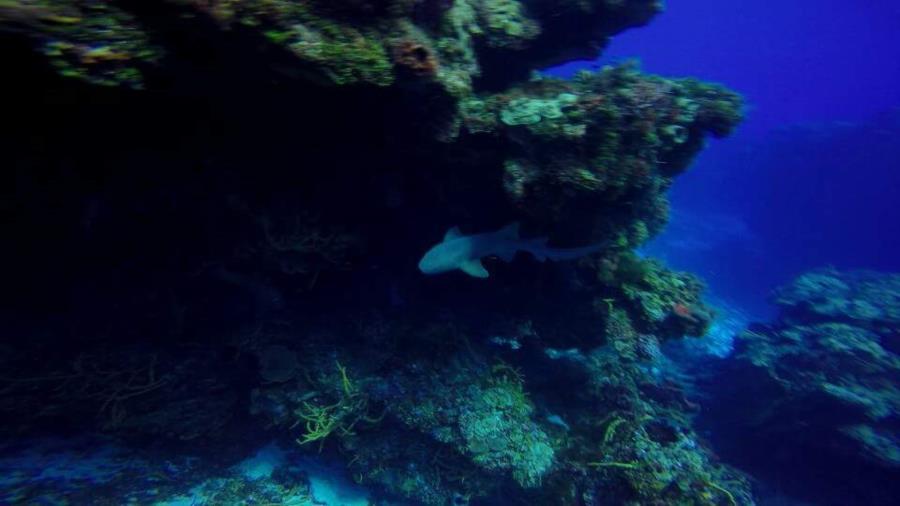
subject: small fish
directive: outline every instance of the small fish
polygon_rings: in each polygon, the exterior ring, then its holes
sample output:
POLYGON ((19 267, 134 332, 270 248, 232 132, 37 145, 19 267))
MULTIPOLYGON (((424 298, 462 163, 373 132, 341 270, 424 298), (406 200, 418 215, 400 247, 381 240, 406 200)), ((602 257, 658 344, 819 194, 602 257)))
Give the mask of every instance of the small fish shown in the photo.
POLYGON ((495 232, 464 236, 457 227, 451 228, 445 235, 443 241, 432 247, 424 256, 418 264, 420 271, 430 275, 459 270, 478 278, 486 278, 490 275, 481 262, 482 257, 495 255, 509 263, 518 251, 530 252, 538 261, 553 260, 567 260, 579 258, 601 250, 605 247, 605 243, 578 248, 558 249, 547 247, 547 237, 524 239, 519 238, 519 223, 513 223, 495 232))

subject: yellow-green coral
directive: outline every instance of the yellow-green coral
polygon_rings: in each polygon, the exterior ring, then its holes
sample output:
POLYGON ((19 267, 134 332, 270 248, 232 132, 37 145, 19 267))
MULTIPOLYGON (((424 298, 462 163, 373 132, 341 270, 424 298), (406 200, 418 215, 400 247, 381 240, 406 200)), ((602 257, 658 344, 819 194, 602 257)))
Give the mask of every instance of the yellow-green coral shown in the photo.
POLYGON ((525 6, 517 0, 481 0, 477 4, 482 26, 489 45, 499 47, 510 47, 517 48, 525 45, 540 34, 540 27, 538 23, 527 15, 525 6))
POLYGON ((298 444, 303 445, 318 441, 321 449, 324 442, 331 434, 338 432, 344 436, 353 436, 355 426, 362 421, 372 424, 380 422, 383 415, 373 418, 368 416, 369 398, 357 388, 349 377, 346 368, 336 361, 339 387, 337 391, 338 400, 330 404, 320 404, 304 401, 301 407, 296 410, 297 419, 292 428, 303 423, 305 431, 301 436, 296 439, 298 444))
POLYGON ((610 443, 615 434, 615 432, 619 425, 627 421, 619 417, 615 417, 608 425, 604 433, 603 441, 604 445, 610 443))
POLYGON ((387 51, 374 32, 370 30, 337 25, 326 25, 320 28, 298 24, 292 28, 287 47, 303 60, 320 64, 329 78, 336 84, 341 85, 362 82, 388 87, 394 80, 393 69, 387 51))
POLYGON ((586 464, 591 467, 598 468, 617 468, 634 470, 639 468, 639 463, 635 462, 590 462, 586 464))
POLYGON ((340 415, 338 411, 342 406, 341 402, 326 406, 319 406, 304 401, 302 410, 298 410, 296 414, 299 418, 298 422, 305 421, 305 433, 295 441, 302 445, 312 442, 322 440, 327 437, 337 428, 340 421, 340 415))
POLYGON ((501 121, 510 126, 535 124, 543 120, 551 120, 563 117, 563 108, 574 104, 579 99, 576 95, 569 93, 561 93, 550 99, 520 98, 510 101, 500 112, 501 121))

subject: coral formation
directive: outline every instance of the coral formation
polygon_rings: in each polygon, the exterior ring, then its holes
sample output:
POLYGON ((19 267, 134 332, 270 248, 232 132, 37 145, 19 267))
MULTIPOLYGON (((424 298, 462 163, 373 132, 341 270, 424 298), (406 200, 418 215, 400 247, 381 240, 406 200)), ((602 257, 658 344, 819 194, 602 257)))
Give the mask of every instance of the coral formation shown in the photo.
POLYGON ((526 8, 521 2, 514 0, 486 0, 475 4, 481 23, 481 28, 488 45, 495 47, 516 48, 525 46, 540 34, 540 25, 526 14, 526 8))
POLYGON ((863 271, 842 272, 830 268, 804 274, 775 293, 774 300, 783 311, 774 324, 754 326, 738 337, 736 355, 723 363, 722 377, 728 378, 715 391, 715 401, 707 418, 724 432, 723 446, 753 466, 762 468, 761 473, 774 472, 792 475, 798 483, 811 479, 824 496, 815 498, 823 504, 842 504, 862 498, 868 504, 890 504, 897 491, 869 485, 873 483, 894 483, 900 464, 900 435, 895 416, 900 408, 900 358, 897 354, 900 318, 900 275, 863 271), (821 461, 799 470, 792 462, 811 452, 821 455, 821 461), (833 487, 835 478, 842 486, 833 487))
MULTIPOLYGON (((671 178, 679 173, 702 146, 704 133, 719 136, 727 135, 740 118, 741 101, 737 95, 719 86, 700 84, 692 80, 674 81, 641 74, 632 64, 605 68, 598 74, 583 73, 570 82, 547 78, 540 78, 497 95, 482 96, 464 101, 461 106, 463 127, 473 134, 494 134, 506 137, 510 145, 505 163, 504 186, 509 196, 524 211, 534 215, 565 214, 564 206, 590 205, 607 207, 628 199, 639 192, 648 200, 667 189, 671 178)), ((657 229, 661 223, 648 216, 643 218, 657 229)))
POLYGON ((674 375, 654 373, 644 364, 668 371, 669 366, 659 352, 638 355, 614 346, 599 346, 587 352, 572 350, 564 353, 548 348, 528 351, 537 343, 529 343, 524 350, 503 352, 469 339, 470 331, 455 327, 422 329, 403 322, 367 332, 366 343, 379 342, 385 350, 381 355, 355 356, 347 349, 341 359, 355 366, 330 366, 320 357, 332 349, 325 340, 307 340, 302 343, 305 375, 291 383, 261 385, 253 394, 254 413, 272 424, 300 435, 301 446, 313 443, 319 453, 337 449, 347 460, 356 482, 383 487, 395 494, 428 505, 445 505, 460 497, 489 501, 513 489, 532 504, 594 504, 601 497, 616 504, 663 499, 673 504, 753 504, 746 479, 739 472, 718 464, 691 427, 691 414, 698 409, 674 375), (410 351, 412 342, 427 339, 426 349, 440 342, 445 352, 438 355, 410 351), (561 384, 566 385, 566 395, 559 399, 561 384), (407 357, 398 365, 397 353, 407 357))
MULTIPOLYGON (((458 367, 450 368, 427 380, 431 384, 411 386, 420 393, 391 400, 391 411, 408 425, 433 437, 439 442, 452 445, 479 467, 489 471, 505 471, 526 488, 538 485, 553 463, 553 450, 548 436, 533 419, 534 408, 525 391, 521 378, 513 371, 497 364, 489 371, 478 373, 478 367, 458 367)), ((397 377, 394 382, 422 381, 422 379, 397 377)))
MULTIPOLYGON (((352 481, 371 488, 381 505, 406 500, 429 505, 522 503, 538 505, 663 504, 701 505, 754 504, 745 477, 717 461, 690 426, 697 407, 661 352, 662 341, 703 334, 714 315, 702 302, 702 282, 635 253, 667 221, 666 191, 710 137, 727 136, 741 119, 741 98, 720 85, 646 75, 630 62, 564 81, 535 74, 543 65, 597 52, 615 33, 647 22, 662 6, 653 0, 574 0, 548 3, 513 0, 171 0, 152 3, 36 0, 0 3, 0 37, 16 72, 3 82, 29 109, 12 108, 2 126, 17 187, 2 203, 14 223, 9 231, 12 260, 4 264, 3 319, 26 346, 3 343, 0 411, 7 438, 49 427, 101 432, 125 442, 147 438, 172 447, 191 439, 210 451, 272 440, 310 457, 339 463, 352 481), (420 276, 415 262, 451 226, 485 231, 520 220, 526 237, 547 236, 555 248, 598 243, 600 251, 575 262, 544 263, 524 255, 503 263, 485 259, 489 279, 420 276)), ((829 396, 868 405, 872 417, 884 409, 867 393, 834 382, 829 396)), ((888 438, 877 424, 855 424, 845 434, 886 450, 888 438)), ((861 346, 877 328, 864 327, 838 346, 861 346)), ((263 492, 236 480, 222 498, 263 492)))
POLYGON ((142 29, 134 15, 106 2, 50 0, 0 2, 0 33, 9 32, 26 35, 32 41, 55 69, 62 75, 104 85, 142 87, 144 82, 144 72, 160 61, 160 49, 151 44, 149 36, 142 29))
MULTIPOLYGON (((134 23, 131 16, 181 15, 212 20, 220 30, 255 32, 277 48, 289 51, 311 79, 342 85, 362 83, 386 87, 403 78, 391 65, 392 41, 415 34, 421 47, 437 47, 437 54, 428 54, 432 64, 449 69, 436 77, 451 94, 471 87, 472 80, 480 75, 479 53, 483 44, 494 58, 498 53, 520 53, 518 67, 535 66, 535 55, 521 54, 524 47, 547 45, 547 38, 563 38, 567 44, 584 47, 604 42, 606 37, 636 23, 647 21, 660 7, 647 0, 571 2, 554 9, 536 8, 533 14, 529 5, 518 0, 426 0, 306 2, 255 0, 169 0, 158 6, 110 6, 103 2, 48 0, 0 3, 0 29, 22 31, 33 36, 64 74, 102 83, 139 85, 145 76, 146 64, 157 63, 159 51, 170 53, 181 49, 173 46, 150 50, 148 40, 157 37, 158 25, 134 23), (598 21, 588 28, 582 20, 574 32, 565 27, 577 15, 598 21), (539 37, 546 30, 548 37, 539 37)), ((396 59, 404 67, 404 58, 422 58, 415 54, 396 59)))

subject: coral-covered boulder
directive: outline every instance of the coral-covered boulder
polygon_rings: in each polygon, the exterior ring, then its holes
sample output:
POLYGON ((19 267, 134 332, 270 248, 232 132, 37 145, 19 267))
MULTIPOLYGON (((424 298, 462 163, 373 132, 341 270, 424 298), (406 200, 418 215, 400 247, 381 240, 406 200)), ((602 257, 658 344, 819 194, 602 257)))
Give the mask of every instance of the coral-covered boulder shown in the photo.
POLYGON ((864 498, 867 504, 890 504, 897 491, 871 486, 884 477, 883 483, 895 483, 900 474, 900 356, 896 345, 900 328, 897 317, 900 306, 900 275, 865 271, 847 272, 828 269, 806 273, 775 293, 774 300, 782 309, 782 316, 770 325, 755 325, 738 337, 735 354, 724 363, 707 418, 718 433, 721 445, 738 460, 749 462, 763 474, 775 472, 793 475, 794 493, 815 497, 819 489, 829 497, 820 499, 825 504, 846 504, 851 497, 864 498), (841 480, 840 488, 828 483, 828 477, 841 480))
POLYGON ((900 325, 900 275, 867 271, 840 272, 834 269, 823 269, 804 274, 792 283, 778 290, 774 296, 774 302, 784 309, 784 317, 800 322, 823 321, 842 322, 870 328, 881 329, 881 333, 888 335, 900 325))

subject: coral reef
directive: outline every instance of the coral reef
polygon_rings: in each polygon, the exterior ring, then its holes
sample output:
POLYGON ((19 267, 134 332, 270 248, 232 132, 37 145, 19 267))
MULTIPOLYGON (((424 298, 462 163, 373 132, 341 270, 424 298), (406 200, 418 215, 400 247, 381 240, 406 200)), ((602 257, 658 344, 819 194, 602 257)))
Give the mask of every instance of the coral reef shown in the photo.
POLYGON ((361 339, 369 345, 341 351, 339 362, 329 365, 322 355, 335 355, 326 338, 312 338, 297 344, 297 357, 309 357, 300 366, 304 374, 288 383, 264 383, 253 392, 253 412, 271 426, 299 435, 301 446, 311 445, 318 452, 342 454, 355 480, 428 505, 443 505, 464 498, 489 504, 513 490, 532 504, 592 504, 663 500, 671 504, 753 504, 748 482, 739 472, 720 464, 691 427, 691 418, 700 407, 687 398, 686 388, 658 350, 650 336, 642 336, 642 354, 605 345, 586 352, 535 347, 536 342, 508 351, 470 340, 473 331, 455 326, 422 328, 406 322, 382 326, 383 320, 369 318, 361 339), (423 340, 425 349, 441 343, 443 354, 431 355, 412 343, 423 340), (383 352, 374 355, 369 351, 372 341, 379 342, 383 352))
POLYGON ((134 15, 106 2, 49 0, 0 2, 0 32, 10 32, 27 35, 55 69, 64 76, 82 79, 94 84, 142 87, 144 82, 144 71, 159 62, 161 54, 159 49, 150 43, 150 38, 143 30, 134 15))
POLYGON ((604 348, 595 350, 587 356, 584 364, 590 375, 588 394, 591 404, 603 406, 607 413, 602 417, 590 417, 590 410, 582 414, 591 430, 579 430, 569 450, 588 462, 584 464, 598 473, 588 477, 584 495, 593 499, 592 504, 614 497, 611 503, 624 504, 660 501, 666 504, 754 504, 748 480, 739 472, 717 462, 717 458, 692 428, 691 415, 701 407, 688 399, 686 387, 663 358, 643 359, 666 374, 634 367, 630 355, 604 348))
POLYGON ((554 462, 554 452, 548 436, 532 418, 534 408, 516 371, 499 362, 488 371, 480 372, 477 367, 456 365, 432 377, 418 378, 407 375, 392 378, 392 383, 398 385, 411 384, 397 390, 418 392, 389 400, 390 412, 412 428, 430 435, 440 442, 454 447, 478 466, 488 471, 508 472, 523 487, 536 487, 554 462))
POLYGON ((220 437, 237 414, 239 399, 233 383, 238 378, 229 378, 216 357, 176 353, 172 350, 123 348, 84 351, 74 356, 53 349, 53 343, 38 339, 28 347, 4 353, 3 401, 0 410, 12 420, 4 426, 4 436, 30 432, 35 424, 62 424, 71 429, 91 430, 98 428, 105 432, 131 438, 155 437, 184 442, 199 439, 214 439, 220 437))
POLYGON ((900 325, 900 276, 893 274, 825 269, 804 274, 775 293, 773 299, 783 312, 773 324, 754 326, 739 336, 735 356, 724 363, 720 377, 727 378, 715 391, 715 401, 707 418, 723 432, 723 447, 743 455, 737 458, 758 467, 762 474, 774 472, 791 475, 797 484, 812 483, 806 487, 796 486, 798 494, 810 496, 810 490, 821 490, 821 504, 841 504, 864 497, 867 504, 890 504, 898 493, 872 483, 895 483, 900 469, 900 439, 896 417, 900 408, 898 340, 900 325), (820 461, 799 469, 792 464, 810 453, 820 455, 820 461), (835 488, 833 480, 839 478, 841 485, 835 488))
POLYGON ((678 174, 702 146, 704 133, 720 137, 728 134, 740 119, 741 101, 737 95, 719 86, 698 83, 693 80, 674 81, 641 74, 632 63, 608 68, 598 73, 582 73, 570 82, 542 77, 499 94, 467 99, 461 105, 464 128, 474 134, 494 134, 506 136, 513 145, 505 150, 516 154, 506 160, 504 185, 511 199, 535 214, 559 209, 563 204, 576 205, 580 198, 601 198, 607 205, 637 192, 650 194, 665 190, 671 177, 678 174))
POLYGON ((893 274, 870 272, 843 272, 832 269, 825 269, 804 274, 792 283, 781 288, 774 293, 774 302, 784 310, 783 319, 789 323, 832 322, 841 322, 875 331, 883 336, 891 336, 900 322, 900 277, 893 274))
MULTIPOLYGON (((22 97, 0 126, 16 188, 3 191, 3 208, 13 220, 0 315, 14 341, 0 345, 3 436, 11 438, 47 430, 98 432, 124 443, 180 447, 186 441, 236 463, 235 452, 274 440, 294 453, 335 463, 356 483, 371 488, 375 503, 577 505, 626 504, 753 505, 746 478, 716 460, 690 426, 697 407, 661 352, 662 341, 704 334, 714 314, 702 301, 702 282, 635 253, 667 220, 666 190, 710 137, 727 136, 741 119, 741 97, 719 85, 647 75, 630 62, 564 81, 534 74, 547 64, 597 54, 610 36, 648 21, 662 6, 652 0, 573 0, 547 3, 512 0, 176 0, 150 2, 38 1, 0 3, 0 40, 16 73, 4 79, 5 95, 22 97), (523 254, 507 263, 485 258, 489 279, 422 275, 415 268, 420 255, 450 227, 483 230, 519 221, 526 237, 548 236, 551 247, 597 244, 598 253, 570 262, 540 262, 523 254)), ((231 478, 213 492, 225 502, 249 493, 265 499, 295 489, 302 504, 307 480, 282 476, 270 488, 231 478)), ((867 425, 850 432, 877 445, 884 437, 879 425, 867 425)))
MULTIPOLYGON (((567 46, 588 47, 604 44, 606 37, 631 25, 647 21, 661 7, 648 0, 568 2, 553 9, 532 8, 517 0, 410 0, 358 1, 354 0, 297 2, 285 0, 169 0, 156 6, 116 5, 90 1, 37 0, 0 3, 0 29, 28 33, 64 74, 98 83, 140 85, 149 64, 157 63, 159 54, 181 51, 177 44, 163 44, 158 49, 150 49, 149 39, 156 38, 163 29, 153 22, 161 15, 195 17, 197 23, 213 21, 219 31, 250 32, 294 56, 296 65, 311 79, 338 85, 362 83, 385 87, 404 77, 399 70, 419 55, 397 50, 394 41, 412 37, 419 48, 432 47, 437 51, 428 54, 429 69, 446 68, 446 72, 423 74, 438 81, 451 95, 469 89, 480 73, 479 52, 488 51, 492 59, 508 52, 518 56, 517 67, 523 69, 537 65, 536 57, 524 49, 553 47, 554 39, 564 39, 567 46), (567 29, 566 24, 580 16, 577 30, 567 29), (133 16, 148 18, 148 23, 133 23, 133 16)), ((540 53, 540 63, 547 64, 548 56, 540 53)), ((412 73, 416 79, 424 73, 412 73)))

